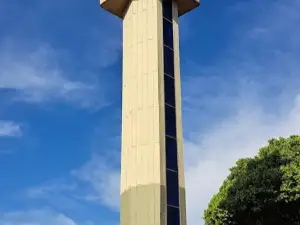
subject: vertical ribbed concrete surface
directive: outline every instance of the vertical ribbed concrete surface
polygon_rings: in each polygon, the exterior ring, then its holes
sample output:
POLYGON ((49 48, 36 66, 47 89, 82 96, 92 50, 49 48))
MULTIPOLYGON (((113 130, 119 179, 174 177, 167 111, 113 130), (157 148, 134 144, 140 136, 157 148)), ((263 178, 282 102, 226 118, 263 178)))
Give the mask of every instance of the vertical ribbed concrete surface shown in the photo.
MULTIPOLYGON (((160 0, 133 0, 129 5, 123 21, 123 74, 122 129, 121 184, 121 225, 167 225, 166 210, 167 206, 166 197, 166 161, 165 144, 164 79, 163 56, 163 39, 162 4, 160 0)), ((180 82, 179 53, 178 24, 177 7, 173 2, 174 56, 174 68, 176 103, 176 112, 178 156, 178 168, 180 192, 180 225, 186 225, 185 206, 185 194, 183 168, 183 157, 181 115, 180 82)))
POLYGON ((160 59, 159 36, 159 4, 158 0, 133 0, 129 6, 123 20, 123 87, 122 124, 122 154, 121 177, 121 225, 157 225, 162 224, 161 221, 161 157, 162 147, 160 133, 160 84, 159 80, 161 67, 160 59))

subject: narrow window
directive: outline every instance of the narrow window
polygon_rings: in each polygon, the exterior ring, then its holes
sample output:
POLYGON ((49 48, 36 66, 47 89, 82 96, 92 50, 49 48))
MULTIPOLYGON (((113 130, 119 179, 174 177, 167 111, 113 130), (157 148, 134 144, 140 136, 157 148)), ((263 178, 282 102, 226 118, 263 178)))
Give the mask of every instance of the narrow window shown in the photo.
POLYGON ((163 17, 169 20, 170 21, 172 21, 172 0, 163 0, 162 7, 163 5, 163 17))
POLYGON ((176 208, 168 206, 167 209, 167 225, 180 225, 180 212, 178 208, 176 208))
POLYGON ((174 107, 175 107, 175 88, 174 79, 166 75, 164 77, 165 98, 165 103, 166 103, 174 107))
POLYGON ((178 178, 178 174, 179 173, 168 170, 166 171, 167 175, 167 205, 169 205, 179 207, 179 187, 178 178))
POLYGON ((164 45, 168 46, 169 48, 173 49, 173 24, 169 21, 165 19, 163 19, 163 33, 164 45))
POLYGON ((171 107, 167 105, 165 105, 165 131, 166 135, 176 138, 176 119, 175 108, 171 107))
POLYGON ((177 150, 177 143, 176 139, 166 136, 166 168, 169 169, 176 171, 178 171, 178 167, 177 150))
POLYGON ((164 70, 165 74, 167 74, 172 77, 174 77, 174 54, 173 50, 165 46, 164 47, 164 70))

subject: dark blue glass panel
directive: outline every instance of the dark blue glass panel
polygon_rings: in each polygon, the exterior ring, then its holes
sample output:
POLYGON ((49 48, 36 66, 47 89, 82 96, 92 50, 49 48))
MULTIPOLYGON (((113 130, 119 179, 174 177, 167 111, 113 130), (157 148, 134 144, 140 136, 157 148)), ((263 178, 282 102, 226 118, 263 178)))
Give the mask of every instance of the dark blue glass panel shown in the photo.
POLYGON ((167 225, 180 225, 180 212, 178 208, 176 208, 168 206, 167 209, 167 225))
POLYGON ((173 50, 165 46, 164 47, 164 73, 169 75, 173 77, 174 77, 174 54, 173 50))
POLYGON ((166 135, 168 135, 172 137, 176 138, 176 115, 175 108, 171 107, 167 105, 165 105, 165 131, 166 135))
POLYGON ((175 86, 174 79, 170 77, 165 75, 164 78, 164 86, 165 90, 164 88, 165 98, 165 103, 169 104, 170 105, 175 107, 175 86))
POLYGON ((164 45, 165 45, 173 49, 173 24, 167 20, 165 19, 163 19, 163 31, 164 45))
POLYGON ((177 150, 177 143, 176 139, 171 138, 166 136, 166 168, 169 169, 176 171, 178 171, 178 167, 177 150))
POLYGON ((163 17, 171 21, 172 21, 172 0, 163 0, 163 17))
POLYGON ((167 205, 170 205, 179 207, 179 190, 178 177, 178 173, 176 172, 171 171, 167 170, 166 172, 167 184, 167 205))

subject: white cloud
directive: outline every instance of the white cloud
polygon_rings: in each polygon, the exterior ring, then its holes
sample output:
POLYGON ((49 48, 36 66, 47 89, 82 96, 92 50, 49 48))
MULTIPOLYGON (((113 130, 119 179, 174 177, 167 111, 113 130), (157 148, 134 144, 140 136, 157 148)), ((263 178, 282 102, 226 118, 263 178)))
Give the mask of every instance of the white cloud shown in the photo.
POLYGON ((228 169, 233 166, 236 160, 243 157, 254 156, 260 147, 267 144, 267 140, 273 137, 288 136, 291 134, 299 134, 300 130, 300 93, 295 98, 292 107, 279 116, 273 117, 272 113, 267 113, 262 111, 260 105, 251 105, 246 108, 242 107, 235 113, 221 122, 214 125, 212 129, 202 134, 200 133, 185 143, 186 157, 186 176, 188 219, 191 224, 199 224, 199 213, 203 213, 203 211, 207 206, 209 200, 218 189, 223 180, 228 174, 228 169))
POLYGON ((119 206, 119 198, 120 174, 119 169, 116 169, 114 163, 115 158, 111 159, 107 157, 100 156, 98 155, 94 155, 91 160, 84 165, 79 169, 72 173, 80 180, 89 184, 92 188, 89 192, 85 194, 82 198, 89 201, 95 201, 107 206, 114 210, 118 210, 119 206))
POLYGON ((26 196, 28 196, 30 198, 37 198, 48 197, 49 193, 50 193, 70 192, 76 189, 77 185, 73 183, 72 184, 66 183, 64 179, 59 179, 57 180, 49 182, 51 183, 46 183, 42 185, 31 188, 29 188, 26 192, 26 196))
POLYGON ((3 41, 0 56, 0 91, 8 91, 13 97, 13 101, 23 101, 31 103, 42 103, 52 101, 60 101, 72 103, 84 107, 91 107, 95 101, 95 95, 97 92, 97 105, 106 104, 105 100, 104 93, 99 93, 101 90, 96 82, 90 83, 86 83, 76 80, 76 76, 74 74, 70 75, 62 68, 58 65, 59 55, 54 49, 47 45, 42 45, 32 50, 24 50, 24 47, 15 41, 3 41))
POLYGON ((78 224, 68 217, 60 213, 58 213, 48 210, 28 210, 30 211, 26 211, 12 212, 4 213, 0 218, 0 225, 55 225, 78 225, 78 224))
POLYGON ((119 209, 119 194, 120 174, 119 169, 115 167, 116 163, 116 155, 111 152, 105 156, 97 154, 93 155, 90 160, 81 167, 75 170, 71 171, 71 173, 60 179, 52 180, 40 185, 27 189, 23 194, 28 198, 34 200, 43 199, 47 202, 61 209, 67 209, 82 208, 82 210, 86 210, 81 203, 91 202, 109 207, 111 210, 118 211, 119 209))
POLYGON ((6 121, 0 120, 0 136, 9 137, 18 137, 22 135, 22 132, 19 124, 17 124, 11 121, 6 121))

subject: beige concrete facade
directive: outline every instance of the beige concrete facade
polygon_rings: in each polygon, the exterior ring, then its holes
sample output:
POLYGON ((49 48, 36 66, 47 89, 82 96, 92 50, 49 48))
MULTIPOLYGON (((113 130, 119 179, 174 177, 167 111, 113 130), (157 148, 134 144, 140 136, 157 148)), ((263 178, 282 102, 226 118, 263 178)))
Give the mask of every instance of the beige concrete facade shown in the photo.
MULTIPOLYGON (((123 74, 122 143, 121 188, 121 225, 165 225, 167 221, 166 212, 166 189, 165 140, 164 107, 164 91, 163 56, 162 13, 162 3, 158 0, 135 0, 130 4, 124 17, 123 28, 123 74)), ((175 58, 175 82, 177 113, 176 111, 179 177, 181 217, 181 225, 186 225, 185 192, 183 162, 183 147, 181 111, 180 75, 179 58, 178 12, 176 3, 173 3, 174 54, 175 58)))
POLYGON ((163 174, 164 162, 163 146, 164 144, 163 135, 163 88, 162 84, 163 78, 162 35, 162 28, 161 3, 157 0, 137 0, 131 2, 124 17, 123 26, 123 76, 122 139, 121 188, 121 225, 155 225, 164 224, 163 209, 164 204, 163 193, 165 192, 163 174))
MULTIPOLYGON (((100 5, 107 10, 123 19, 123 65, 122 122, 121 181, 121 206, 120 211, 121 225, 167 225, 166 160, 165 125, 164 70, 163 21, 162 4, 161 0, 135 0, 124 2, 128 0, 103 0, 100 5), (118 1, 118 5, 114 4, 118 1)), ((199 0, 178 0, 173 2, 173 37, 175 94, 176 110, 176 124, 178 160, 179 196, 180 214, 180 225, 186 225, 186 207, 184 173, 181 98, 179 43, 179 32, 178 19, 180 15, 199 5, 199 0)))

